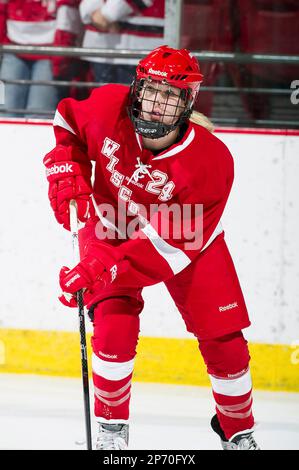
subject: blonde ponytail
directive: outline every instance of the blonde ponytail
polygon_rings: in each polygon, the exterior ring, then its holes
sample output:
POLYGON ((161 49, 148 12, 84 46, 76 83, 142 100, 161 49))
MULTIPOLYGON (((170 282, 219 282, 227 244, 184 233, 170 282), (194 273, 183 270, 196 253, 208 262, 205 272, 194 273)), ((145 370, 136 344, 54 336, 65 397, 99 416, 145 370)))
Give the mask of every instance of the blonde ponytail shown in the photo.
POLYGON ((214 131, 214 127, 213 123, 209 120, 209 118, 204 115, 203 114, 196 111, 193 111, 190 117, 190 121, 196 124, 200 125, 208 130, 212 133, 214 131))

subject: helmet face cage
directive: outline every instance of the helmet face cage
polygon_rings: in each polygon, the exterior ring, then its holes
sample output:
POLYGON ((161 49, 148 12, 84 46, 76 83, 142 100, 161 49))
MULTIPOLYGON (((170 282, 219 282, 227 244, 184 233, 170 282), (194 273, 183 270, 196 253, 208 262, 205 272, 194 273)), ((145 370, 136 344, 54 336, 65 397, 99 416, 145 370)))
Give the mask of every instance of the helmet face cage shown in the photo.
POLYGON ((136 131, 143 136, 155 139, 165 136, 188 120, 191 114, 194 102, 203 78, 197 60, 185 49, 174 49, 167 46, 161 46, 155 49, 139 62, 136 71, 136 76, 131 86, 128 112, 136 131))
POLYGON ((168 80, 156 81, 150 77, 138 79, 136 76, 131 87, 128 111, 136 132, 146 137, 153 139, 161 138, 183 124, 190 117, 194 100, 194 94, 191 88, 179 88, 167 82, 168 80), (160 111, 157 115, 157 109, 160 111))

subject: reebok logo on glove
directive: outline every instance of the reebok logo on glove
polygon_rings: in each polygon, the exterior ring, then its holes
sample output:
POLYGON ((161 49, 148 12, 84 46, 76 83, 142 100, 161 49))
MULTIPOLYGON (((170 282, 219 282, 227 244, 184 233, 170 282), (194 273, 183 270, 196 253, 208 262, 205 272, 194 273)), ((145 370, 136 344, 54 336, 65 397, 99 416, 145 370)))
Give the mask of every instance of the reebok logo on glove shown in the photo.
POLYGON ((66 281, 66 286, 68 287, 72 284, 73 284, 74 281, 81 277, 80 276, 79 274, 75 274, 67 283, 66 281))
POLYGON ((46 175, 47 177, 54 174, 62 173, 73 173, 73 168, 72 170, 73 165, 68 163, 60 165, 58 165, 54 164, 53 166, 48 169, 46 169, 46 175))

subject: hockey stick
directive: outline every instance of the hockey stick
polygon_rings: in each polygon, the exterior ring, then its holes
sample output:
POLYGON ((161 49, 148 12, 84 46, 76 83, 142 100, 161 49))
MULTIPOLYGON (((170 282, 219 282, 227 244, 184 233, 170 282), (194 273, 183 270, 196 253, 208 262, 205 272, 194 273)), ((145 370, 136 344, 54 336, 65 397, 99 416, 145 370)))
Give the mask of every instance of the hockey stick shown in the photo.
MULTIPOLYGON (((83 386, 84 406, 85 422, 86 434, 87 450, 92 450, 91 428, 90 411, 89 386, 88 372, 87 349, 86 340, 85 323, 84 312, 83 291, 82 289, 76 293, 77 298, 79 322, 80 341, 81 353, 81 366, 83 386)), ((80 257, 78 237, 78 228, 77 207, 76 203, 73 199, 70 203, 70 223, 72 238, 74 260, 76 264, 80 261, 80 257)))

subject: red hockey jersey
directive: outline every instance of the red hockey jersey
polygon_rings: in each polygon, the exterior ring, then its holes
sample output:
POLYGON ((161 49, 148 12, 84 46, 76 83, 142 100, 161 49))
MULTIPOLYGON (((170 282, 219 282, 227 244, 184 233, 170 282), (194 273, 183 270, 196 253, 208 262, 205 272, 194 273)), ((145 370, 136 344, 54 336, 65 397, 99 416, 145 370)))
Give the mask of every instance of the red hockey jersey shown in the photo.
POLYGON ((121 256, 129 261, 130 268, 128 274, 130 286, 141 287, 167 280, 184 269, 223 231, 220 221, 233 181, 233 161, 230 153, 224 143, 200 125, 189 122, 185 134, 172 146, 155 154, 142 146, 142 138, 136 134, 127 113, 128 87, 121 85, 107 85, 95 90, 87 100, 79 101, 69 98, 62 100, 57 109, 54 121, 54 128, 57 144, 72 147, 72 160, 91 168, 91 161, 95 161, 94 180, 94 197, 101 211, 100 215, 102 222, 118 231, 119 242, 115 248, 121 256))
POLYGON ((42 1, 32 0, 0 0, 0 42, 9 44, 32 45, 44 45, 69 46, 74 45, 81 28, 80 16, 78 10, 79 0, 46 0, 42 1))

